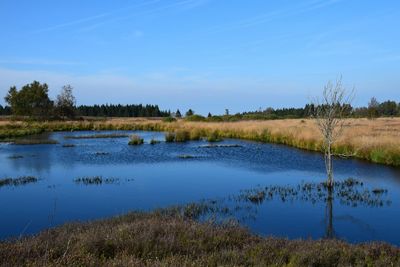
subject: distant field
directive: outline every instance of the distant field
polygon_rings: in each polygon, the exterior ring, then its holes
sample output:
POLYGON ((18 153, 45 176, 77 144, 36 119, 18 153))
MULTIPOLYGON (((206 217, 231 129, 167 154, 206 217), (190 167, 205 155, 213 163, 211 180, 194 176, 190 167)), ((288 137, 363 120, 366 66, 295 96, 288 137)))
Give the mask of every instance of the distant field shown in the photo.
MULTIPOLYGON (((13 137, 13 131, 21 131, 14 136, 23 136, 23 130, 27 130, 26 134, 37 129, 44 131, 83 130, 102 130, 113 129, 163 131, 187 131, 192 137, 206 137, 213 134, 223 138, 235 138, 283 144, 307 150, 321 151, 321 137, 314 121, 310 119, 296 119, 256 121, 221 122, 189 122, 182 119, 175 122, 164 122, 160 119, 134 118, 109 118, 111 119, 74 121, 33 122, 11 121, 7 119, 0 120, 0 138, 6 138, 13 137)), ((347 119, 345 128, 342 136, 334 147, 334 152, 340 156, 362 158, 373 162, 391 165, 400 166, 400 118, 380 118, 375 120, 365 119, 347 119)))

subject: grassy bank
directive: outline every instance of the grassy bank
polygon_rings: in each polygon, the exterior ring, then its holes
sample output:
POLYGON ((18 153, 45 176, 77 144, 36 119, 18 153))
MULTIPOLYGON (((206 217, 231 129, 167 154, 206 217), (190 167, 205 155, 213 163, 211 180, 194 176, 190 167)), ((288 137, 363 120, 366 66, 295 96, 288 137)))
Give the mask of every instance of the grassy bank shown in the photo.
POLYGON ((199 223, 181 215, 177 208, 149 213, 135 213, 94 222, 69 224, 43 232, 33 237, 29 237, 18 240, 0 243, 0 266, 7 266, 400 266, 400 249, 381 243, 376 243, 353 245, 338 240, 289 240, 274 238, 264 238, 253 235, 246 230, 234 224, 216 225, 209 223, 199 223))
MULTIPOLYGON (((13 122, 1 121, 0 128, 0 139, 12 138, 47 131, 107 130, 141 130, 175 132, 179 138, 184 135, 184 139, 197 140, 202 136, 212 141, 224 138, 235 138, 288 145, 298 148, 314 151, 322 151, 321 144, 321 138, 313 120, 296 119, 265 121, 214 122, 195 122, 182 120, 166 122, 160 120, 134 119, 125 118, 123 119, 113 119, 98 121, 36 122, 13 122)), ((335 154, 345 157, 351 157, 363 159, 377 163, 395 166, 400 166, 400 118, 383 118, 374 120, 362 119, 348 119, 342 137, 333 148, 335 154)))

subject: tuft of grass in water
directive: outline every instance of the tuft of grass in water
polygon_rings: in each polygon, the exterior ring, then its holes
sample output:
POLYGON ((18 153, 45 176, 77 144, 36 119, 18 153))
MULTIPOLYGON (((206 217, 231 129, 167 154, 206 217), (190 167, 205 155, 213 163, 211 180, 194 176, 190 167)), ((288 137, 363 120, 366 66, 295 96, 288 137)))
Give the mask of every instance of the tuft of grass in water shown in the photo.
POLYGON ((209 133, 207 137, 207 141, 210 142, 218 142, 222 141, 222 139, 218 131, 213 131, 209 133))
POLYGON ((7 186, 17 186, 24 185, 30 183, 34 183, 38 181, 39 180, 35 177, 31 176, 22 176, 24 177, 14 178, 4 178, 0 179, 0 187, 7 186))
POLYGON ((165 141, 168 142, 174 142, 175 140, 175 133, 171 132, 169 132, 165 134, 165 141))
POLYGON ((131 135, 130 138, 129 143, 127 144, 132 145, 140 145, 144 143, 144 139, 142 138, 138 135, 134 134, 135 135, 131 135))
POLYGON ((100 185, 104 183, 105 184, 112 184, 120 181, 119 180, 118 178, 104 178, 101 176, 94 176, 92 177, 83 177, 77 178, 73 181, 77 184, 92 185, 100 185))
POLYGON ((0 266, 146 266, 307 266, 400 266, 400 248, 384 243, 378 243, 350 244, 340 240, 329 239, 319 240, 293 240, 271 237, 266 238, 251 234, 248 230, 235 223, 229 222, 218 224, 207 222, 201 223, 190 218, 192 212, 196 213, 203 207, 181 207, 159 210, 150 213, 136 212, 111 218, 82 223, 71 223, 44 231, 36 235, 18 239, 0 242, 0 266))
POLYGON ((185 159, 192 159, 197 157, 192 155, 186 154, 181 154, 183 155, 178 155, 178 158, 185 159))
POLYGON ((73 135, 63 137, 66 139, 98 139, 115 138, 125 138, 130 136, 126 134, 111 133, 113 134, 102 134, 84 135, 78 135, 75 136, 73 135))
POLYGON ((13 155, 8 157, 10 159, 20 159, 25 157, 21 155, 13 155))
POLYGON ((63 144, 62 147, 67 148, 71 148, 77 146, 73 144, 63 144))
POLYGON ((155 139, 151 139, 150 142, 151 145, 154 145, 160 143, 161 141, 155 139))
POLYGON ((97 156, 101 156, 108 155, 111 153, 107 152, 96 152, 95 155, 97 156))
POLYGON ((58 141, 54 140, 50 140, 34 139, 17 139, 12 142, 13 145, 43 145, 41 144, 47 145, 51 145, 58 144, 58 141))

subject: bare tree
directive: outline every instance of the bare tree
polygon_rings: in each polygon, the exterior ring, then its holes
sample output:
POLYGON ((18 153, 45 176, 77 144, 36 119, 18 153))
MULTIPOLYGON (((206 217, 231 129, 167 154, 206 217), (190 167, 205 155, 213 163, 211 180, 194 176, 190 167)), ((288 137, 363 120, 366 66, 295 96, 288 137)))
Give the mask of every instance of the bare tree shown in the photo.
POLYGON ((340 76, 335 83, 329 82, 324 87, 322 98, 318 98, 314 100, 315 110, 315 117, 318 128, 323 138, 323 146, 325 157, 325 163, 327 175, 327 184, 329 188, 332 188, 334 183, 333 178, 332 147, 335 142, 341 136, 345 122, 345 116, 351 108, 351 104, 354 94, 354 88, 349 92, 345 89, 342 83, 342 79, 340 76))
POLYGON ((76 100, 73 94, 73 87, 70 85, 67 85, 63 86, 61 91, 59 95, 57 95, 56 104, 56 110, 59 116, 63 117, 73 118, 75 114, 75 110, 76 100))

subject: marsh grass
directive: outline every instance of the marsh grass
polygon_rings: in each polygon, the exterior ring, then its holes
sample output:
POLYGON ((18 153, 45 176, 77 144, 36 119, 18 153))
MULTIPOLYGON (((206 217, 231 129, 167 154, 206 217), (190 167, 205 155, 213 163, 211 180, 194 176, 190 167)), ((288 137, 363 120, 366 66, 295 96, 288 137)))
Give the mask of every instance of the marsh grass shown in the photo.
POLYGON ((7 186, 17 186, 24 185, 30 183, 34 183, 38 181, 39 180, 35 177, 31 176, 21 176, 23 177, 13 178, 8 178, 10 177, 0 179, 0 187, 7 186))
POLYGON ((186 130, 177 130, 175 133, 175 142, 185 142, 190 140, 190 132, 186 130))
POLYGON ((223 141, 223 140, 220 134, 217 130, 215 130, 211 132, 207 135, 207 141, 210 142, 218 142, 223 141))
POLYGON ((400 266, 400 249, 384 243, 370 243, 354 245, 338 240, 290 240, 270 237, 266 238, 254 235, 234 222, 229 222, 218 224, 207 222, 201 223, 191 219, 191 214, 204 208, 195 205, 190 207, 164 209, 149 213, 137 212, 107 219, 84 223, 71 223, 44 231, 37 235, 20 239, 0 242, 0 266, 7 266, 400 266))
POLYGON ((130 136, 130 139, 128 144, 131 145, 139 145, 144 144, 144 139, 139 136, 139 135, 134 134, 130 136))
MULTIPOLYGON (((232 197, 238 201, 248 201, 253 203, 260 204, 265 201, 270 201, 274 199, 279 199, 284 202, 289 201, 305 201, 313 203, 322 202, 327 202, 328 188, 327 183, 303 182, 296 186, 290 185, 283 186, 279 185, 254 188, 248 190, 244 190, 237 196, 232 197)), ((380 207, 391 204, 391 200, 386 198, 385 197, 388 191, 385 189, 367 189, 362 182, 353 178, 349 178, 342 181, 335 181, 333 187, 333 195, 334 199, 338 200, 341 204, 355 207, 359 205, 362 205, 370 207, 380 207)))

